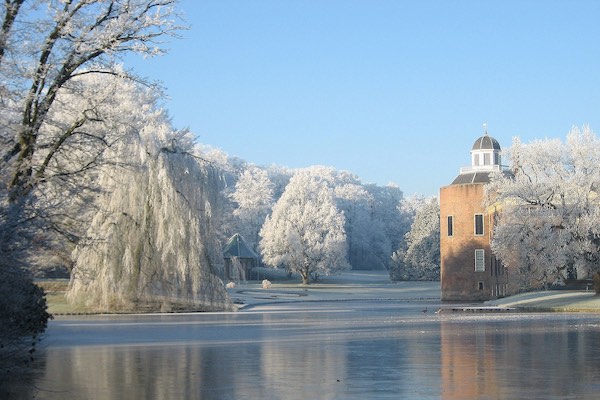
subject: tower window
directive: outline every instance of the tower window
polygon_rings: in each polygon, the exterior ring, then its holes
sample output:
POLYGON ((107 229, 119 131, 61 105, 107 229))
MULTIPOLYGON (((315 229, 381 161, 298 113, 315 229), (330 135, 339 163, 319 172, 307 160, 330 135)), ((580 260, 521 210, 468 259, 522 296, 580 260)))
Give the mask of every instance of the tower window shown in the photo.
POLYGON ((491 164, 491 160, 490 153, 485 153, 484 156, 484 165, 489 165, 491 164))
POLYGON ((453 236, 453 216, 448 216, 447 219, 447 235, 449 236, 453 236))
POLYGON ((475 214, 474 219, 474 224, 475 236, 479 236, 484 234, 484 225, 483 214, 475 214))
POLYGON ((484 249, 476 249, 475 252, 475 271, 478 272, 484 272, 485 270, 485 253, 484 249))
POLYGON ((478 290, 480 291, 484 290, 484 282, 480 282, 482 281, 478 282, 478 290))

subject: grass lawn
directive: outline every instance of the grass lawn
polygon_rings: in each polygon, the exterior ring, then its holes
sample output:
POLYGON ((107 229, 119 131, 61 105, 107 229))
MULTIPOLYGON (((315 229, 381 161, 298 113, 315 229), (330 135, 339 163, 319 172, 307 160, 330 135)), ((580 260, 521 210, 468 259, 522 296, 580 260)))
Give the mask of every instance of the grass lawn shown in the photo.
POLYGON ((69 279, 48 279, 46 280, 39 280, 35 282, 38 286, 45 290, 48 307, 48 312, 53 315, 66 314, 74 314, 85 313, 85 310, 70 304, 66 301, 65 294, 68 287, 69 279))

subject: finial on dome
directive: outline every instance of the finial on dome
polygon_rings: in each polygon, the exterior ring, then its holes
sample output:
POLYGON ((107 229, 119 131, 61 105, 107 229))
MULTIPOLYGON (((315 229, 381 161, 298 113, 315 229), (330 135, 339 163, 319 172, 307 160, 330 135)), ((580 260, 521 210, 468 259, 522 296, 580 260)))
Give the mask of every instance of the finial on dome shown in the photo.
POLYGON ((486 135, 487 137, 488 133, 487 129, 488 125, 487 123, 483 123, 484 135, 486 135))

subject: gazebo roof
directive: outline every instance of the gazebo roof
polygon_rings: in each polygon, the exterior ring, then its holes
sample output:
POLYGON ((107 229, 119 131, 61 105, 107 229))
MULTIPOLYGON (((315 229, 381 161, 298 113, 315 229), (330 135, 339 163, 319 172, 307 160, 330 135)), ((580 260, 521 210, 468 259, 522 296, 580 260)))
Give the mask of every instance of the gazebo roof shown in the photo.
POLYGON ((258 255, 251 249, 240 234, 236 232, 229 240, 225 246, 223 250, 223 258, 228 259, 233 257, 237 257, 243 259, 257 259, 258 255))

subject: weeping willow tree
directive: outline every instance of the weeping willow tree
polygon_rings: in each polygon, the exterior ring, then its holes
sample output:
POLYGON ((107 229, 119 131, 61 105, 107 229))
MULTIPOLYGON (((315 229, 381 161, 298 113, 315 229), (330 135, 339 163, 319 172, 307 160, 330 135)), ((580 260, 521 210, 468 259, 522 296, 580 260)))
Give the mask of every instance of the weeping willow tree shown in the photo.
MULTIPOLYGON (((75 251, 75 265, 67 295, 69 301, 97 311, 126 311, 137 310, 168 311, 180 309, 209 310, 232 310, 233 306, 215 269, 221 257, 219 245, 216 241, 215 227, 221 182, 218 171, 193 153, 190 136, 180 132, 178 137, 169 134, 157 135, 155 131, 146 136, 142 133, 121 146, 121 150, 128 160, 127 166, 114 168, 104 172, 100 178, 104 193, 99 201, 99 210, 91 222, 86 239, 75 251)), ((158 129, 149 125, 146 130, 158 129)))

